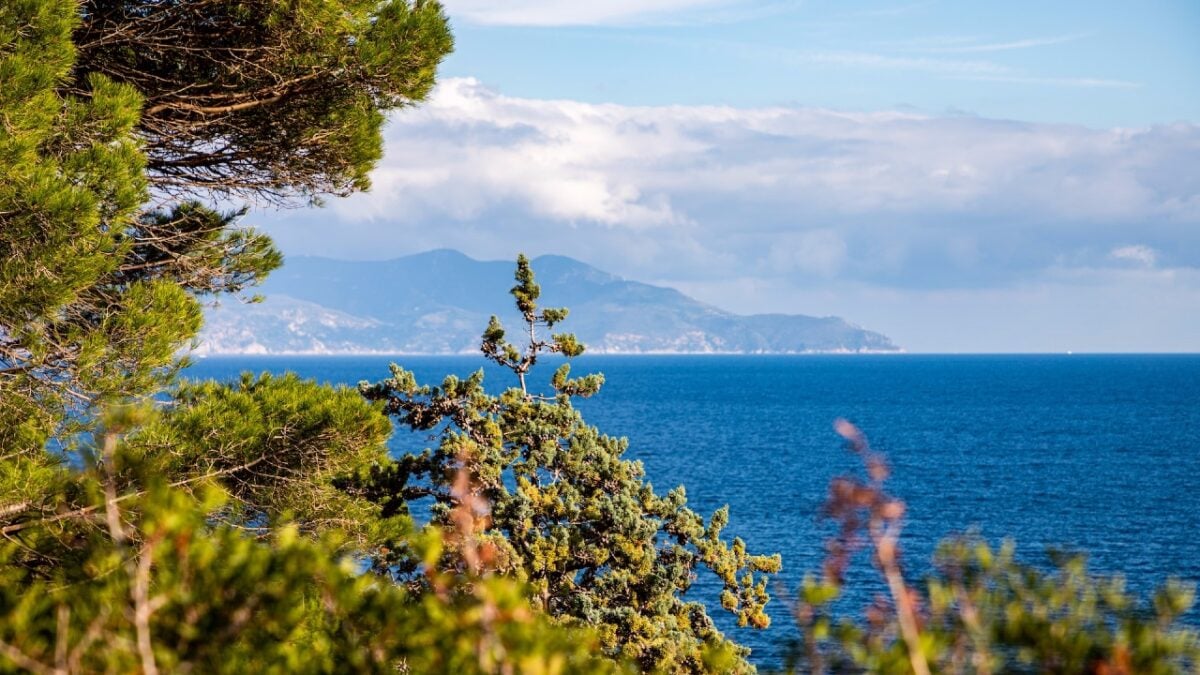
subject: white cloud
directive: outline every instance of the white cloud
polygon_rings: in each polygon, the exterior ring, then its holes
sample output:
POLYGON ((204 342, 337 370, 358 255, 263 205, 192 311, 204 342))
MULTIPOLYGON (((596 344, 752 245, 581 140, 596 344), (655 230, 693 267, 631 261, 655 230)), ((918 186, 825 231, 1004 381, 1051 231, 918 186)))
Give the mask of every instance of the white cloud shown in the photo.
POLYGON ((370 193, 331 202, 324 210, 283 213, 267 224, 288 253, 379 259, 447 246, 481 259, 511 259, 519 251, 570 255, 626 277, 672 284, 709 302, 743 311, 782 311, 839 315, 888 334, 912 350, 1200 349, 1194 309, 1200 298, 1200 176, 1193 170, 1200 155, 1200 126, 1189 124, 1108 130, 892 111, 844 112, 800 107, 628 106, 508 97, 469 78, 444 80, 424 106, 395 115, 386 130, 387 149, 370 193))
POLYGON ((1044 279, 1055 268, 1200 268, 1200 177, 1192 169, 1200 152, 1200 127, 1190 124, 1107 130, 953 116, 941 117, 893 111, 847 112, 798 107, 630 106, 504 96, 472 79, 444 80, 424 106, 395 115, 386 130, 387 150, 370 193, 332 202, 324 211, 284 215, 289 227, 272 227, 287 252, 379 259, 447 245, 482 258, 509 258, 518 251, 568 254, 627 277, 695 284, 717 284, 751 275, 768 287, 817 289, 858 283, 905 292, 971 292, 1044 279))
POLYGON ((960 40, 940 41, 943 43, 913 47, 918 51, 934 53, 981 53, 1020 50, 1062 44, 1075 41, 1083 37, 1083 34, 1071 34, 1051 37, 1019 39, 999 42, 983 42, 972 40, 960 40))
POLYGON ((1155 267, 1157 262, 1157 252, 1152 248, 1141 244, 1117 247, 1111 250, 1108 256, 1114 260, 1130 262, 1137 264, 1144 267, 1155 267))
POLYGON ((1141 87, 1140 83, 1125 80, 1079 77, 1043 77, 1033 76, 973 74, 956 76, 954 79, 1005 83, 1043 85, 1078 88, 1120 88, 1124 89, 1141 87))
POLYGON ((373 176, 373 193, 333 204, 333 209, 346 219, 405 219, 439 217, 467 220, 483 215, 490 207, 505 205, 526 210, 535 217, 570 223, 580 221, 614 227, 637 228, 687 224, 688 218, 673 209, 668 195, 654 185, 622 173, 622 165, 694 151, 703 144, 639 121, 618 106, 596 106, 566 101, 545 102, 503 97, 466 78, 443 83, 423 108, 396 116, 388 130, 389 150, 381 167, 373 176))

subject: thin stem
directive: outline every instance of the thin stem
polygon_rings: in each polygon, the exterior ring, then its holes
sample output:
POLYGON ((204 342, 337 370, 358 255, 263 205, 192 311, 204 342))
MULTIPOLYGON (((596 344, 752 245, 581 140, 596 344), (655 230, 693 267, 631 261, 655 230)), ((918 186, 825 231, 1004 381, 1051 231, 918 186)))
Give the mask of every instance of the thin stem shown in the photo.
POLYGON ((114 470, 115 452, 117 439, 115 433, 107 432, 104 437, 103 446, 103 461, 105 477, 104 485, 105 501, 105 509, 107 525, 114 542, 119 546, 125 542, 125 535, 120 520, 119 508, 117 507, 118 499, 116 492, 116 483, 114 470))
POLYGON ((70 612, 69 607, 65 604, 58 604, 56 620, 57 618, 55 649, 55 666, 56 672, 67 673, 67 668, 69 631, 69 618, 70 612))
MULTIPOLYGON (((8 525, 0 528, 0 535, 6 535, 35 526, 47 524, 90 514, 97 510, 99 506, 93 505, 61 513, 45 518, 8 525)), ((266 460, 268 456, 264 455, 238 466, 215 471, 170 483, 168 487, 179 487, 204 480, 234 473, 252 468, 266 460)), ((110 504, 114 504, 144 495, 145 491, 141 490, 109 498, 106 491, 106 509, 110 504)))
POLYGON ((914 610, 908 590, 896 560, 896 536, 894 532, 880 530, 872 527, 872 534, 881 568, 894 601, 901 632, 907 646, 910 660, 915 675, 929 675, 930 671, 920 644, 920 638, 914 610))
POLYGON ((14 646, 4 641, 0 640, 0 654, 21 668, 37 674, 54 675, 55 670, 33 659, 14 646))
POLYGON ((968 630, 977 652, 974 657, 976 675, 991 675, 990 666, 990 657, 987 643, 978 613, 962 585, 956 583, 955 588, 960 607, 960 614, 968 630))
POLYGON ((155 541, 151 540, 145 544, 132 575, 134 583, 130 592, 135 606, 135 626, 138 650, 141 658, 143 671, 147 675, 157 675, 158 671, 151 642, 150 619, 153 609, 149 601, 149 582, 155 541))

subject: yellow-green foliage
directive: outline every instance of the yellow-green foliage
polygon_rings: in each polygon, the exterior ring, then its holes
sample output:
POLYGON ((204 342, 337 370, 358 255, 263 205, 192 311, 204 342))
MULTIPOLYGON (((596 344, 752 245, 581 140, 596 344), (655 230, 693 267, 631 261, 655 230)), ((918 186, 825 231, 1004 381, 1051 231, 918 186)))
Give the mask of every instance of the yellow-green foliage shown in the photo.
MULTIPOLYGON (((608 673, 630 667, 669 672, 745 672, 747 651, 717 632, 704 606, 683 598, 704 568, 722 582, 721 605, 744 625, 766 628, 767 583, 781 560, 749 553, 741 539, 725 539, 726 509, 706 519, 689 509, 682 488, 658 495, 638 463, 622 459, 627 445, 584 423, 571 398, 596 394, 604 378, 557 369, 548 396, 529 391, 526 376, 544 353, 577 356, 585 349, 572 334, 551 332, 569 313, 537 306, 540 290, 523 255, 512 291, 529 341, 513 345, 494 316, 482 336, 484 355, 515 373, 517 386, 497 396, 483 390, 482 373, 424 388, 404 369, 359 393, 287 377, 246 376, 237 384, 183 383, 152 411, 143 404, 174 380, 178 354, 201 326, 198 296, 242 292, 282 262, 270 239, 191 199, 216 192, 282 202, 362 190, 381 152, 384 111, 423 99, 452 43, 445 15, 437 2, 356 0, 3 0, 0 4, 0 672, 217 672, 608 673), (412 429, 440 432, 438 447, 392 461, 386 456, 387 412, 412 429), (430 526, 412 534, 408 506, 424 498, 434 501, 430 526), (151 185, 167 206, 146 207, 151 185)), ((1116 580, 1090 577, 1080 558, 1064 558, 1052 573, 1017 563, 1009 546, 995 550, 975 538, 950 540, 920 591, 904 585, 893 544, 903 505, 880 492, 882 463, 869 464, 873 485, 844 482, 843 516, 870 509, 877 562, 909 610, 882 603, 859 622, 830 616, 840 579, 808 580, 796 611, 805 632, 798 667, 814 670, 1099 673, 1167 673, 1198 669, 1200 638, 1176 624, 1193 600, 1192 588, 1174 582, 1141 605, 1116 580)))
POLYGON ((417 594, 371 572, 392 547, 436 559, 439 537, 407 538, 408 522, 354 491, 357 480, 385 461, 386 418, 354 392, 286 377, 247 377, 238 385, 181 384, 168 400, 152 399, 173 379, 179 351, 197 334, 201 317, 197 295, 237 292, 256 283, 282 260, 267 237, 235 225, 239 212, 221 214, 185 197, 221 188, 273 199, 361 189, 380 154, 382 110, 412 103, 427 94, 451 37, 438 4, 341 0, 183 2, 16 0, 0 2, 0 672, 307 672, 600 673, 616 670, 591 631, 560 627, 532 608, 518 580, 480 574, 430 573, 429 592, 417 594), (159 210, 145 207, 151 183, 159 199, 181 198, 159 210))
MULTIPOLYGON (((568 624, 595 627, 607 654, 631 660, 643 668, 682 672, 745 671, 747 650, 727 640, 714 626, 703 604, 682 599, 703 567, 715 574, 723 584, 722 607, 737 616, 740 625, 764 628, 770 623, 764 611, 769 575, 780 570, 779 556, 750 555, 742 541, 721 536, 729 515, 723 508, 706 520, 688 508, 682 487, 660 496, 646 480, 642 464, 622 458, 628 444, 585 424, 571 404, 571 396, 596 394, 603 380, 595 375, 572 379, 565 365, 554 374, 552 397, 528 393, 524 377, 542 351, 574 356, 583 351, 572 335, 555 334, 546 342, 537 337, 537 327, 550 328, 566 316, 566 310, 537 310, 539 289, 524 256, 518 262, 513 296, 528 325, 521 332, 533 341, 520 348, 505 341, 503 328, 494 317, 485 331, 483 353, 515 372, 521 385, 494 397, 484 390, 482 370, 464 381, 450 376, 438 387, 420 387, 411 373, 393 365, 391 379, 361 388, 369 399, 381 401, 404 425, 417 430, 443 429, 439 447, 403 457, 376 475, 370 487, 387 511, 406 512, 409 501, 433 497, 433 525, 447 527, 458 499, 452 488, 455 477, 464 470, 490 508, 490 524, 483 536, 495 549, 494 569, 529 582, 536 607, 568 624)), ((452 568, 462 565, 451 552, 439 565, 452 568)))

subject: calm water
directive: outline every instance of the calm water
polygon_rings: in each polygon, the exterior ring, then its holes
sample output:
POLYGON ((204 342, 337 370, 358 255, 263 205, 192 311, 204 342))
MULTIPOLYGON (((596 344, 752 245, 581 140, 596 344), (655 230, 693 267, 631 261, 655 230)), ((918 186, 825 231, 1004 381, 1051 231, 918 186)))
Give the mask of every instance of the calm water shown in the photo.
MULTIPOLYGON (((782 585, 793 588, 805 572, 818 569, 829 526, 817 517, 829 479, 856 467, 830 426, 836 417, 852 419, 893 463, 892 491, 909 504, 904 544, 911 571, 922 571, 938 538, 973 527, 990 540, 1015 537, 1021 556, 1038 563, 1049 546, 1088 550, 1094 570, 1125 573, 1131 587, 1144 593, 1170 575, 1200 581, 1200 356, 906 356, 704 357, 583 357, 575 361, 574 372, 604 371, 608 382, 598 398, 579 403, 587 420, 609 434, 630 438, 629 457, 644 461, 649 479, 662 491, 682 483, 694 508, 704 514, 726 503, 732 508, 728 534, 743 537, 754 551, 783 553, 782 585)), ((397 360, 427 382, 439 382, 446 373, 467 374, 483 365, 477 357, 249 357, 204 359, 188 375, 226 379, 243 370, 293 371, 325 382, 352 383, 386 377, 388 361, 397 360)), ((783 603, 771 602, 776 627, 766 632, 736 630, 718 608, 711 612, 735 638, 755 648, 755 661, 773 663, 790 624, 783 603)), ((392 441, 396 452, 423 447, 421 439, 407 434, 392 441)), ((711 598, 711 579, 702 576, 695 592, 700 599, 711 598)), ((865 589, 874 581, 865 558, 858 564, 865 589)), ((509 386, 502 373, 488 370, 492 387, 509 386)))

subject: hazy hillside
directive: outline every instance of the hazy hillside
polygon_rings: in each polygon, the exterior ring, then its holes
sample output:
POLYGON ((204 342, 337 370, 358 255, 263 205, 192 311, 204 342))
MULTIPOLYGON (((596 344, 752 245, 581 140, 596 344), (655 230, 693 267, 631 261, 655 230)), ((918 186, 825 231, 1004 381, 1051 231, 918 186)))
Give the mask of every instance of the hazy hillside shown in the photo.
MULTIPOLYGON (((271 276, 260 292, 267 296, 265 303, 250 305, 228 301, 209 311, 199 353, 443 353, 472 352, 478 349, 479 337, 491 314, 499 314, 508 326, 516 326, 517 317, 507 290, 512 284, 512 261, 477 261, 455 251, 439 250, 387 261, 353 262, 310 257, 289 258, 286 265, 271 276)), ((886 336, 859 328, 839 318, 776 314, 739 316, 695 300, 675 290, 622 279, 570 258, 544 255, 533 261, 545 306, 568 306, 572 312, 564 328, 578 334, 591 351, 612 353, 687 352, 784 353, 899 350, 886 336)))

